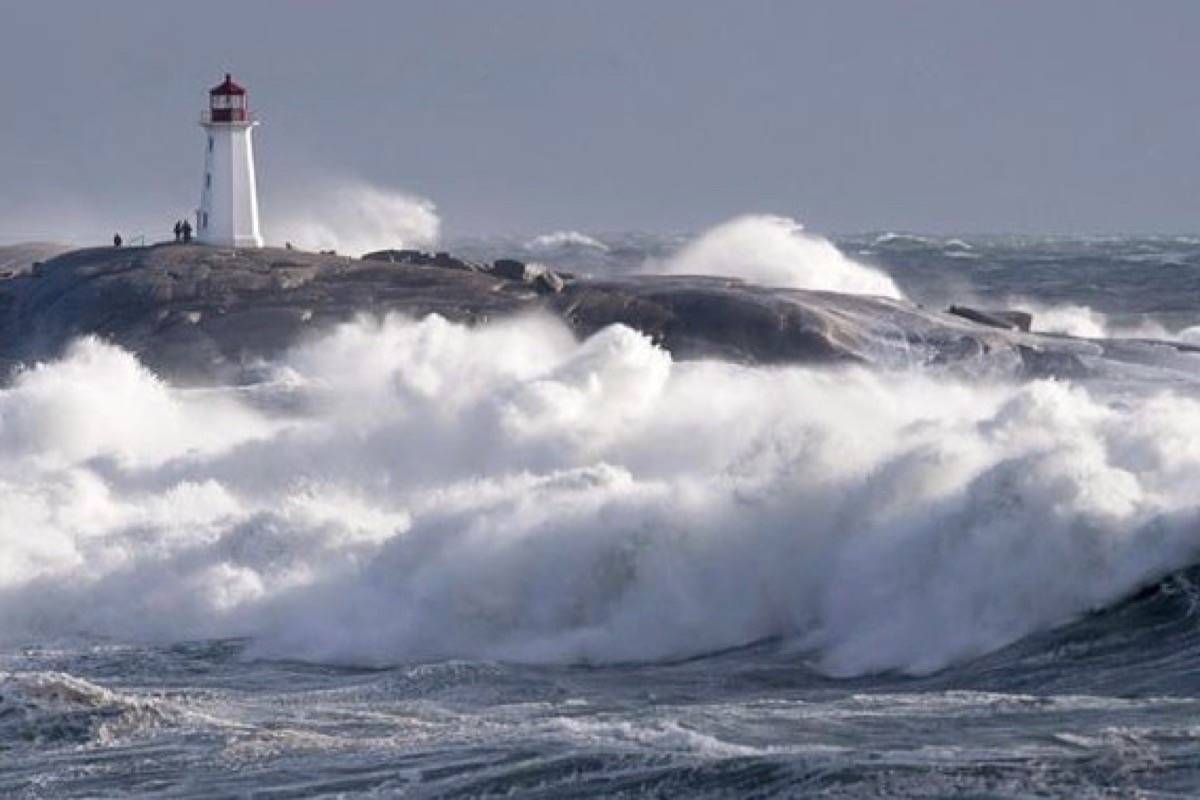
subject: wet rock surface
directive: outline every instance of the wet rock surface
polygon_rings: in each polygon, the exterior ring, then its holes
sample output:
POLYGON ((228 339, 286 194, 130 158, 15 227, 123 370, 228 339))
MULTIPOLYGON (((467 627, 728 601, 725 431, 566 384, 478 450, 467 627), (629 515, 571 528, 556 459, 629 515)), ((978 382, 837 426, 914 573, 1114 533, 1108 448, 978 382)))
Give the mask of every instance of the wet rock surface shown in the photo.
POLYGON ((1075 377, 1092 373, 1107 359, 1129 362, 1161 358, 1164 351, 1185 357, 1187 346, 1143 341, 1096 341, 1025 333, 1016 325, 1001 327, 887 298, 762 287, 733 279, 693 276, 632 276, 596 279, 560 275, 517 262, 483 265, 417 251, 386 251, 361 259, 280 249, 230 251, 198 245, 162 245, 143 248, 99 248, 71 251, 0 279, 0 368, 54 357, 73 337, 97 334, 133 351, 154 370, 172 378, 199 381, 229 378, 254 360, 273 356, 305 336, 361 313, 439 314, 451 320, 474 324, 505 315, 540 311, 562 317, 581 337, 618 322, 643 332, 678 358, 719 358, 742 363, 871 363, 886 366, 942 366, 1007 370, 1022 375, 1058 374, 1075 377))
POLYGON ((953 305, 947 309, 948 313, 955 315, 986 326, 1010 330, 1031 331, 1033 320, 1032 314, 1023 311, 1006 309, 1000 310, 990 309, 982 310, 967 306, 953 305))

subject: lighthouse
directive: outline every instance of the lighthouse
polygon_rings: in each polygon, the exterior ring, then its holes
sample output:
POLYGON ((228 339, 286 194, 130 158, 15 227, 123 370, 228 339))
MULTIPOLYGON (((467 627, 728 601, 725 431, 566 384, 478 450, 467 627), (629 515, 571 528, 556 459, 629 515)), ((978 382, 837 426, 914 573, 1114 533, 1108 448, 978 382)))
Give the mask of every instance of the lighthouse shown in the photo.
POLYGON ((234 248, 262 247, 263 240, 260 232, 252 138, 253 128, 258 124, 249 110, 247 92, 226 73, 224 81, 209 92, 209 108, 203 115, 200 123, 206 133, 204 182, 196 222, 197 239, 203 243, 234 248))

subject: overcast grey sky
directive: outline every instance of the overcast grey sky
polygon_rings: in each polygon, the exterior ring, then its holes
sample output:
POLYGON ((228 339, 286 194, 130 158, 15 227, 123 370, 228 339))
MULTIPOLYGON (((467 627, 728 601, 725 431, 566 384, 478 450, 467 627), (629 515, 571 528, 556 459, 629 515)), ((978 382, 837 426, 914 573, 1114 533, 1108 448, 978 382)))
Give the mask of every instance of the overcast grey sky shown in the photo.
POLYGON ((202 137, 196 122, 208 89, 228 70, 247 86, 264 124, 256 134, 263 215, 301 206, 331 180, 357 178, 433 199, 448 234, 622 229, 695 230, 747 211, 786 213, 821 231, 877 230, 1078 232, 1200 230, 1200 2, 949 0, 791 2, 676 0, 605 0, 238 2, 0 0, 0 239, 56 235, 56 222, 88 229, 138 229, 185 215, 198 201, 202 137))

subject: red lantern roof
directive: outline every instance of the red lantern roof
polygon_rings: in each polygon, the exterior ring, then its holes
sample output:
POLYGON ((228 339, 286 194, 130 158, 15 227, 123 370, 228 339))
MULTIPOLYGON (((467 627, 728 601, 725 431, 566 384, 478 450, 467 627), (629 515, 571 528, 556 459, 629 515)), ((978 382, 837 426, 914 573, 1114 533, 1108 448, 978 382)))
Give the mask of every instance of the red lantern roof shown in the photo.
POLYGON ((219 85, 210 90, 210 95, 223 95, 227 96, 240 95, 245 95, 247 90, 233 81, 230 74, 226 73, 224 81, 219 85))

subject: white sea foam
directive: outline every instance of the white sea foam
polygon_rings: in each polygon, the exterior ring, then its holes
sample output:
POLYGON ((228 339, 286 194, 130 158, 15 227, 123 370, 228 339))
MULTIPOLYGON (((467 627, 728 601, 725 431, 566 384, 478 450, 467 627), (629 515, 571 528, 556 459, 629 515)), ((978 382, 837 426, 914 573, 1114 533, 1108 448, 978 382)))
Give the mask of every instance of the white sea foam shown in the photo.
POLYGON ((274 367, 279 380, 258 387, 199 390, 167 386, 113 346, 87 339, 56 362, 21 374, 0 396, 0 638, 94 634, 142 641, 244 635, 263 653, 356 662, 463 657, 557 662, 647 660, 693 655, 776 636, 791 639, 832 674, 937 669, 1112 602, 1156 576, 1191 563, 1200 551, 1195 485, 1200 484, 1200 401, 1168 394, 1111 404, 1081 388, 1047 380, 1020 385, 968 384, 916 374, 680 363, 628 328, 611 327, 578 344, 556 321, 534 318, 470 329, 433 317, 418 321, 359 319, 289 353, 274 367))
POLYGON ((646 271, 697 275, 732 276, 769 286, 869 294, 898 298, 903 296, 892 279, 883 272, 850 259, 824 238, 805 232, 799 223, 786 217, 766 215, 748 215, 734 219, 708 230, 668 259, 650 261, 645 266, 646 271))

